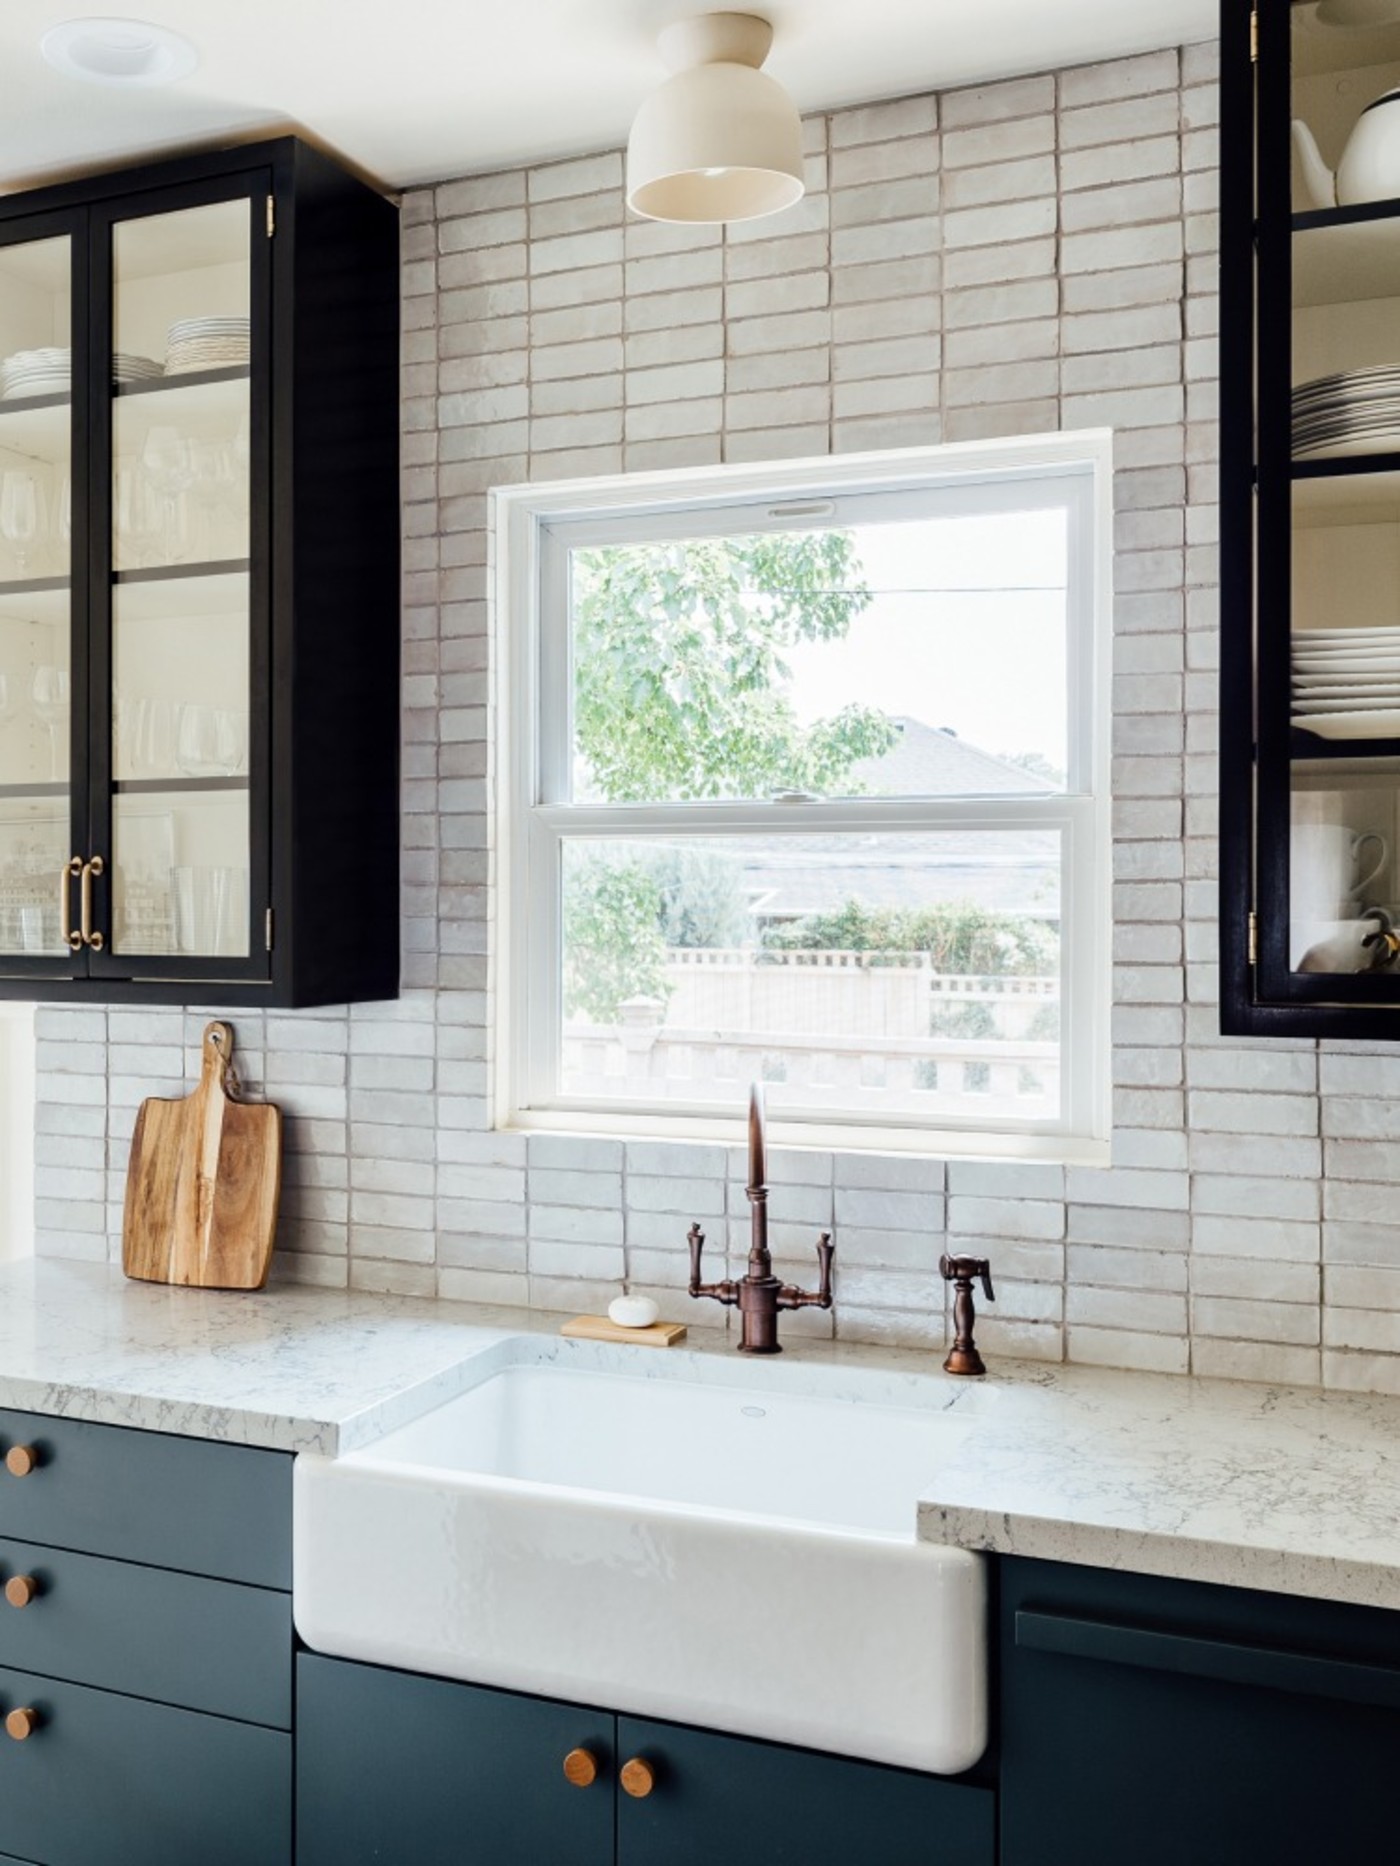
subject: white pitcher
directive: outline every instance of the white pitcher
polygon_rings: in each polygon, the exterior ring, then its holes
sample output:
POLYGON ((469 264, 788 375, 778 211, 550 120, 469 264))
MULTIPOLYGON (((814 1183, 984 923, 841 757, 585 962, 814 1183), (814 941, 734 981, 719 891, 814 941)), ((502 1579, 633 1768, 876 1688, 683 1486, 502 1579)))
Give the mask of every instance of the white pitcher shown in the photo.
POLYGON ((1387 200, 1400 196, 1400 88, 1378 98, 1364 109, 1349 139, 1335 175, 1324 162, 1311 130, 1299 119, 1292 120, 1292 135, 1310 207, 1318 209, 1387 200))

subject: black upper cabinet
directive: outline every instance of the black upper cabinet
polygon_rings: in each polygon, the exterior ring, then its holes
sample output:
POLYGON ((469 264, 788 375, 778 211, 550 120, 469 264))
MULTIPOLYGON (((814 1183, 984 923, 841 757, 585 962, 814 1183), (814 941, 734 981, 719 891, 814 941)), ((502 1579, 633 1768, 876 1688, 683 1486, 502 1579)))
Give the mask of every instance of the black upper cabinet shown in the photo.
POLYGON ((1400 914, 1400 104, 1381 101, 1400 84, 1400 22, 1362 29, 1329 21, 1316 7, 1263 0, 1222 0, 1222 462, 1221 1025, 1229 1033, 1400 1038, 1400 940, 1386 937, 1400 914))
POLYGON ((0 199, 0 996, 289 1006, 395 996, 398 988, 398 224, 395 206, 320 153, 288 138, 0 199))

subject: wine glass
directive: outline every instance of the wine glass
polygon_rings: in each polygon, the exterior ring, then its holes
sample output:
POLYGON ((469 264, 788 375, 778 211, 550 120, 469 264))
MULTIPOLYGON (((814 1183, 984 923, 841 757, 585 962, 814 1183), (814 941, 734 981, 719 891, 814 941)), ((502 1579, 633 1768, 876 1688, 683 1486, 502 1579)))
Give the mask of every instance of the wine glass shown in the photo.
POLYGON ((183 561, 188 545, 185 498, 195 478, 189 440, 171 425, 154 425, 148 432, 140 461, 164 507, 164 554, 167 562, 183 561))
POLYGON ((6 469, 0 476, 0 533, 11 547, 19 574, 23 577, 29 565, 29 554, 40 529, 40 489, 33 475, 20 469, 6 469))
POLYGON ((127 568, 143 567, 158 559, 163 523, 161 501, 144 467, 134 459, 124 458, 117 461, 114 490, 115 524, 120 566, 127 568))
POLYGON ((72 523, 72 490, 71 477, 66 468, 60 468, 50 527, 56 573, 63 574, 69 566, 72 523))
POLYGON ((60 760, 60 727, 66 728, 70 704, 71 685, 68 669, 53 665, 42 665, 35 669, 31 685, 31 700, 34 711, 49 731, 52 777, 56 782, 64 775, 60 760))
POLYGON ((227 441, 204 440, 190 442, 191 496, 199 510, 202 520, 198 547, 205 561, 212 561, 224 554, 218 548, 220 514, 229 505, 235 480, 232 446, 227 441))

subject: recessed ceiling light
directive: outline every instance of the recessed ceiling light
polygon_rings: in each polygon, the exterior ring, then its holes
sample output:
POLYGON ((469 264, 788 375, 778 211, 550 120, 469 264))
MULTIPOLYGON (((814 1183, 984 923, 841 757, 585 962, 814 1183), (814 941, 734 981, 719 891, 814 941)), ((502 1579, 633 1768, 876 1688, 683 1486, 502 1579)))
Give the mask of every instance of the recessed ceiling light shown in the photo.
POLYGON ((50 29, 40 41, 43 58, 55 69, 67 76, 90 82, 124 86, 153 86, 171 83, 190 75, 200 62, 194 45, 170 29, 143 21, 118 18, 85 18, 67 21, 50 29))

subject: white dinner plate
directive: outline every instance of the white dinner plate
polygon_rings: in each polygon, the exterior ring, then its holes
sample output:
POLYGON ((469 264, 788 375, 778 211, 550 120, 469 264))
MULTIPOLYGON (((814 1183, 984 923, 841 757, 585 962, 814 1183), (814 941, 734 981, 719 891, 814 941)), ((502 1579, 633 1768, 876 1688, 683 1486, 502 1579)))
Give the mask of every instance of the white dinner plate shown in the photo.
POLYGON ((1375 712, 1340 712, 1329 714, 1294 715, 1292 722, 1294 727, 1312 732, 1321 737, 1341 740, 1400 737, 1400 708, 1375 712))

